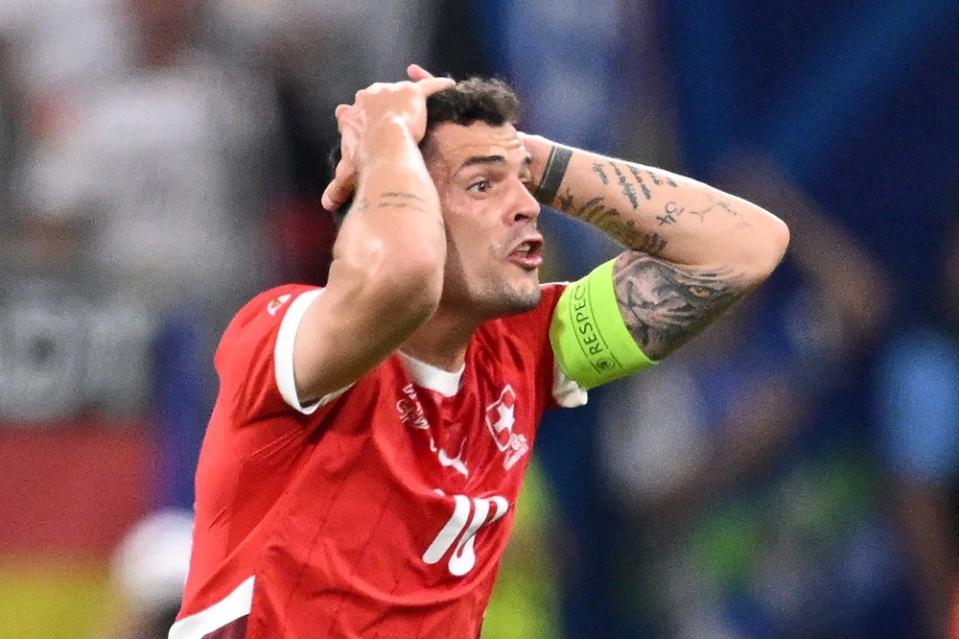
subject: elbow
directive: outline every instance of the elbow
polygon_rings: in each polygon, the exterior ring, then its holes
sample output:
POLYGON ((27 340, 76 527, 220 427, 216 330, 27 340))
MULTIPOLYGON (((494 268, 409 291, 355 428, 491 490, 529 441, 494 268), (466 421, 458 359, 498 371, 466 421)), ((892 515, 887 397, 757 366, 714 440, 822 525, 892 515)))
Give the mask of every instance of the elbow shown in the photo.
POLYGON ((788 248, 790 240, 790 232, 786 223, 779 218, 771 215, 771 219, 767 242, 767 250, 769 257, 766 266, 769 274, 780 264, 784 257, 788 248))
POLYGON ((763 227, 756 236, 755 242, 748 253, 747 264, 747 271, 751 276, 753 285, 758 285, 768 278, 781 262, 786 254, 790 240, 790 232, 788 226, 779 218, 767 213, 763 227))

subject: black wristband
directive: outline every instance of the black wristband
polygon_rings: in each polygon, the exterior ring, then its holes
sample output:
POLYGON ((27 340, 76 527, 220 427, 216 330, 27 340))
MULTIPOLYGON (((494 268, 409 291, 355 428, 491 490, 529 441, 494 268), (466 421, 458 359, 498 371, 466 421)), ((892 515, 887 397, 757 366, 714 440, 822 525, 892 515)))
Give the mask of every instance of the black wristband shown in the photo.
POLYGON ((567 169, 572 153, 570 148, 554 144, 549 155, 539 187, 534 194, 537 200, 543 204, 550 205, 556 196, 567 169))

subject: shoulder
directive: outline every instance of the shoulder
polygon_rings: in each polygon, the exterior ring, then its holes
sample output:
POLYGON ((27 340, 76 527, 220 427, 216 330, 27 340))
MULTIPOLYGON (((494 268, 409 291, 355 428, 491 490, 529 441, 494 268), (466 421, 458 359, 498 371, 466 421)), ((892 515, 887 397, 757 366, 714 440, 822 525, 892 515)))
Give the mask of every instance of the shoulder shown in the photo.
POLYGON ((320 292, 321 288, 315 286, 303 284, 284 284, 264 291, 253 297, 237 311, 227 328, 227 332, 246 326, 258 318, 282 318, 291 303, 303 294, 313 291, 320 292))
POLYGON ((261 415, 285 412, 287 408, 309 415, 344 392, 345 388, 329 394, 316 403, 304 404, 298 398, 294 381, 293 352, 298 327, 308 308, 320 298, 324 288, 301 284, 288 284, 266 290, 254 297, 237 312, 220 339, 214 358, 214 364, 220 380, 220 394, 230 397, 229 403, 235 408, 240 406, 246 415, 261 415))
POLYGON ((284 284, 260 292, 241 307, 235 315, 235 319, 242 321, 263 312, 273 316, 287 303, 300 294, 313 290, 322 290, 318 287, 305 284, 284 284))
POLYGON ((303 284, 285 284, 264 291, 253 297, 237 311, 223 333, 218 349, 217 360, 226 346, 239 340, 243 340, 252 333, 267 335, 277 332, 291 310, 308 303, 323 290, 319 287, 303 284))
POLYGON ((547 305, 555 307, 556 303, 560 296, 569 284, 568 282, 549 282, 540 285, 541 297, 540 306, 547 305))
POLYGON ((541 284, 541 296, 537 306, 523 313, 499 319, 485 324, 481 333, 487 352, 493 353, 499 366, 514 372, 516 379, 524 379, 535 388, 545 407, 558 405, 572 407, 586 403, 586 394, 582 387, 568 378, 558 366, 551 342, 550 333, 553 317, 560 299, 567 288, 567 282, 541 284))

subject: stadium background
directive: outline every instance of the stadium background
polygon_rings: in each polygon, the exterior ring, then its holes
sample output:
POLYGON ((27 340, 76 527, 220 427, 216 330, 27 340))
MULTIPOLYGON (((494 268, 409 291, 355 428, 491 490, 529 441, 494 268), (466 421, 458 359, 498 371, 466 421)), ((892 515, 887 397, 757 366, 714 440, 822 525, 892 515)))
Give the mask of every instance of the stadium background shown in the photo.
MULTIPOLYGON (((209 354, 226 319, 249 293, 282 280, 323 281, 333 229, 319 207, 333 106, 372 81, 397 78, 414 59, 436 72, 497 74, 515 84, 527 102, 524 129, 698 177, 760 202, 788 221, 794 238, 788 260, 758 295, 653 374, 595 392, 586 409, 551 415, 541 430, 534 469, 484 637, 936 637, 942 635, 957 564, 955 489, 959 486, 959 351, 955 305, 959 275, 959 4, 948 0, 795 0, 477 1, 379 0, 0 0, 0 637, 148 637, 145 621, 171 604, 196 454, 213 390, 209 354)), ((614 249, 575 223, 549 215, 550 278, 574 278, 614 249)))

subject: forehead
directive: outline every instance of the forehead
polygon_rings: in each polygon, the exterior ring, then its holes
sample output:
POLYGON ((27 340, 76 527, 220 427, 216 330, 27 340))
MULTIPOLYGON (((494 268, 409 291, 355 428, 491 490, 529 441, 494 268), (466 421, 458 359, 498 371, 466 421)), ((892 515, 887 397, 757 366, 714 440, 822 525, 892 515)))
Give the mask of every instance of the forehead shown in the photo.
POLYGON ((431 130, 427 154, 429 163, 437 167, 441 166, 450 171, 454 171, 470 158, 502 156, 507 162, 523 163, 527 159, 528 154, 512 124, 493 126, 484 122, 475 122, 467 126, 450 123, 441 123, 431 130))

